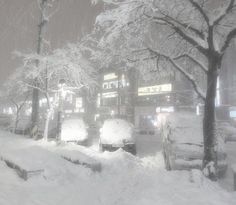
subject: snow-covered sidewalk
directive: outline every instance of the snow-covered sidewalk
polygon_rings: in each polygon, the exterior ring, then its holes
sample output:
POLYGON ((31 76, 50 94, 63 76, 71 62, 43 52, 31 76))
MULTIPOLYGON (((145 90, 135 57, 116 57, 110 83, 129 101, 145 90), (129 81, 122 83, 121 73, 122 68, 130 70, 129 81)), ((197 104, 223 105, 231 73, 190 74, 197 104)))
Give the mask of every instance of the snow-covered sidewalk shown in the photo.
POLYGON ((21 204, 26 205, 82 205, 86 204, 91 205, 127 205, 171 205, 234 205, 236 201, 236 192, 227 192, 220 188, 217 183, 213 183, 202 177, 199 171, 193 171, 191 175, 186 171, 175 171, 169 172, 164 169, 164 165, 161 153, 157 153, 155 156, 142 158, 135 157, 121 150, 113 153, 99 153, 80 146, 76 146, 72 145, 64 146, 62 150, 73 150, 73 156, 80 152, 88 154, 92 158, 102 163, 102 172, 94 172, 87 168, 81 165, 76 165, 62 158, 57 152, 61 153, 60 148, 52 143, 47 143, 40 141, 35 141, 1 131, 0 132, 0 154, 9 153, 18 150, 26 149, 32 151, 32 164, 34 164, 35 157, 34 152, 40 152, 41 162, 45 172, 40 176, 30 178, 29 180, 25 181, 18 177, 14 170, 7 167, 3 161, 0 161, 0 204, 5 205, 17 205, 21 204))

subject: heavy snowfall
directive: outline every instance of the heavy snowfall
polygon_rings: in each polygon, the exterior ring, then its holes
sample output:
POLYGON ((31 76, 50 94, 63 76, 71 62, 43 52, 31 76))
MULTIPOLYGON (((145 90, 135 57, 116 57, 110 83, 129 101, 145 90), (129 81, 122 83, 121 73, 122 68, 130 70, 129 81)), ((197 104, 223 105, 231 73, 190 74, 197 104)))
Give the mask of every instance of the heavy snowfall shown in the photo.
POLYGON ((0 205, 177 205, 236 205, 236 200, 236 19, 236 0, 66 0, 20 0, 14 1, 0 0, 0 56, 1 60, 0 71, 0 205))

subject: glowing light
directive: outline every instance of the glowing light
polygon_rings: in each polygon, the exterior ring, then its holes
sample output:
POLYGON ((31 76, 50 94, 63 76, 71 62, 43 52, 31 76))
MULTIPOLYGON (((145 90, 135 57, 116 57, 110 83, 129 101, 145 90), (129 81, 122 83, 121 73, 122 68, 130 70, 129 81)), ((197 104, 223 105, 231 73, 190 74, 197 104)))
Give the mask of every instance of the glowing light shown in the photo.
POLYGON ((172 84, 161 84, 163 85, 158 85, 143 87, 138 88, 138 96, 153 95, 159 94, 167 92, 171 92, 172 90, 172 84))
POLYGON ((82 97, 77 97, 76 100, 76 108, 82 108, 83 106, 83 104, 82 97))
POLYGON ((108 92, 106 93, 102 93, 102 97, 105 98, 113 98, 118 96, 117 92, 108 92))
POLYGON ((156 110, 157 113, 167 113, 174 112, 174 107, 172 106, 168 106, 170 107, 157 107, 156 110))
POLYGON ((118 76, 114 73, 110 73, 105 75, 104 76, 104 80, 109 80, 118 78, 118 76))

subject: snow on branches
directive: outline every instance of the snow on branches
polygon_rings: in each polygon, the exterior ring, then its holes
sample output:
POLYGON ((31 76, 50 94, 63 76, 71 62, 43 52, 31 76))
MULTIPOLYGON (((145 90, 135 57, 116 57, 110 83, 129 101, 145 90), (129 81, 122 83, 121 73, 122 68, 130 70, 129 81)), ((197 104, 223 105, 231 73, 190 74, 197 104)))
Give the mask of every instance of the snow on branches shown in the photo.
POLYGON ((146 1, 142 0, 119 0, 121 1, 104 1, 106 10, 97 17, 96 25, 104 34, 100 39, 98 46, 107 50, 110 49, 106 56, 111 55, 115 58, 122 59, 130 59, 126 62, 136 62, 137 68, 137 57, 141 63, 140 59, 148 61, 155 59, 152 52, 149 59, 146 53, 142 56, 140 51, 138 57, 133 55, 136 50, 141 50, 145 47, 159 53, 163 56, 169 56, 165 60, 170 62, 174 68, 180 67, 184 75, 192 84, 199 97, 203 99, 205 95, 201 90, 193 73, 196 71, 207 75, 209 63, 209 54, 221 59, 226 49, 229 45, 232 39, 236 36, 235 9, 235 0, 222 1, 204 0, 199 1, 191 0, 183 0, 179 1, 171 0, 150 0, 146 1), (183 61, 187 61, 187 66, 183 66, 183 61), (192 67, 191 72, 191 77, 190 79, 189 67, 192 67))

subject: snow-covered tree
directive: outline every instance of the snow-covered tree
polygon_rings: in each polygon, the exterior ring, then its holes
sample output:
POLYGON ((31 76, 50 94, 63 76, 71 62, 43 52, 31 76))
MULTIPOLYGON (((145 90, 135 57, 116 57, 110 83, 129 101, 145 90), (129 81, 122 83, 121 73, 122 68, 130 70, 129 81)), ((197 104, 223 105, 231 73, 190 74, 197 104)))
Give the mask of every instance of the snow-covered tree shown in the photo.
POLYGON ((17 73, 14 73, 7 79, 2 88, 1 97, 5 102, 13 105, 15 109, 14 110, 13 114, 15 115, 14 117, 14 121, 13 132, 15 132, 18 126, 18 124, 21 119, 20 118, 20 114, 21 116, 24 107, 29 99, 31 93, 27 86, 21 82, 22 77, 21 74, 23 73, 19 72, 15 72, 17 73))
POLYGON ((24 73, 23 76, 24 76, 21 80, 22 83, 30 88, 36 89, 43 94, 47 101, 47 105, 48 109, 44 129, 44 139, 47 140, 49 122, 55 109, 58 105, 59 101, 59 96, 56 96, 53 101, 49 99, 53 96, 60 94, 59 93, 59 88, 58 87, 59 81, 63 79, 65 85, 68 92, 78 91, 83 88, 90 89, 94 88, 96 85, 96 75, 94 67, 93 68, 91 64, 84 56, 80 51, 76 45, 70 45, 63 49, 58 49, 54 51, 49 55, 30 54, 22 55, 24 54, 19 54, 23 61, 23 66, 19 69, 24 73), (36 85, 34 79, 37 79, 37 83, 36 85), (40 63, 35 64, 36 60, 40 63))
MULTIPOLYGON (((58 0, 37 0, 40 13, 40 18, 38 27, 37 40, 37 44, 36 51, 39 56, 45 52, 45 46, 49 43, 45 40, 46 26, 52 16, 56 13, 58 4, 58 0)), ((32 116, 31 114, 32 122, 32 127, 31 129, 38 126, 39 110, 39 90, 34 88, 33 87, 32 98, 32 116)), ((37 84, 37 79, 34 79, 34 82, 35 86, 39 86, 37 84)), ((39 61, 35 61, 35 65, 39 65, 39 61)))
POLYGON ((110 48, 110 53, 114 56, 118 56, 122 59, 128 59, 134 62, 138 61, 142 63, 147 60, 153 59, 157 59, 157 70, 170 68, 178 71, 189 80, 199 97, 205 104, 205 108, 203 124, 204 150, 203 168, 207 176, 212 179, 216 179, 217 159, 215 146, 216 142, 215 131, 215 101, 217 80, 221 67, 222 59, 226 50, 236 35, 236 4, 235 0, 182 0, 178 1, 174 0, 105 0, 105 10, 97 18, 97 25, 104 34, 100 41, 99 46, 105 48, 110 48), (206 75, 206 92, 203 92, 194 74, 200 72, 206 75))

